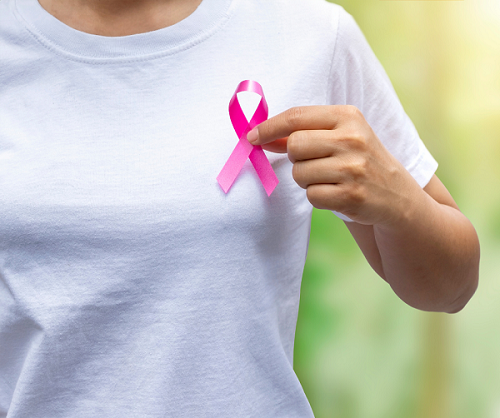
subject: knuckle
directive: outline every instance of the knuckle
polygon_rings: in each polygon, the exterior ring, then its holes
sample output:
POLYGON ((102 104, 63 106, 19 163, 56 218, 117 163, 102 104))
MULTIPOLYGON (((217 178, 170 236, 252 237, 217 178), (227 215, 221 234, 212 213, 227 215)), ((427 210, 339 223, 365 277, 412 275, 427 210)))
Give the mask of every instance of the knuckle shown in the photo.
POLYGON ((349 168, 349 172, 350 176, 353 180, 358 181, 365 177, 367 172, 367 166, 368 164, 365 158, 358 158, 350 164, 349 168))
POLYGON ((298 135, 297 136, 298 132, 294 132, 288 137, 287 144, 287 152, 292 155, 294 156, 298 154, 300 147, 298 135))
POLYGON ((364 135, 358 131, 354 131, 349 134, 348 139, 349 142, 351 146, 352 147, 356 149, 363 149, 366 145, 366 139, 364 135))
POLYGON ((358 207, 363 205, 367 198, 367 194, 365 188, 362 186, 358 184, 353 184, 348 190, 346 193, 346 199, 350 206, 358 207))
POLYGON ((299 131, 295 131, 288 137, 287 144, 287 149, 288 153, 294 157, 299 157, 303 149, 304 140, 305 140, 303 133, 303 132, 299 131))
POLYGON ((320 209, 331 209, 328 204, 329 200, 329 196, 325 188, 315 185, 307 187, 306 194, 308 200, 315 208, 320 209))
POLYGON ((312 205, 317 208, 320 208, 323 199, 322 198, 322 194, 318 188, 312 186, 307 188, 306 193, 307 198, 312 205))
POLYGON ((293 165, 292 170, 292 176, 294 180, 300 187, 305 188, 304 181, 305 176, 304 172, 304 168, 302 164, 298 163, 297 163, 293 165))
POLYGON ((299 126, 303 113, 303 109, 300 107, 291 107, 286 113, 286 120, 288 124, 293 130, 297 128, 299 126))
POLYGON ((358 107, 357 107, 353 105, 346 105, 345 109, 347 114, 352 117, 354 118, 358 118, 363 115, 362 114, 358 107))
POLYGON ((366 199, 366 194, 363 188, 357 185, 350 185, 347 187, 342 187, 339 189, 335 199, 335 203, 332 209, 342 213, 351 218, 356 217, 363 205, 366 199))

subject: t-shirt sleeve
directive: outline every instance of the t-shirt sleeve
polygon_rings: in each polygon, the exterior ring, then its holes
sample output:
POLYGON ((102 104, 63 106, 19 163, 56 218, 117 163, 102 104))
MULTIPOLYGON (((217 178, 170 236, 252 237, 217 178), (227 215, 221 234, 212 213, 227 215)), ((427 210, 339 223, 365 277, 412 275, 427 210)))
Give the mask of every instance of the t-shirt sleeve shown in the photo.
MULTIPOLYGON (((414 125, 404 110, 385 71, 373 52, 359 27, 351 15, 341 7, 334 7, 334 22, 337 29, 335 48, 333 55, 329 86, 330 104, 349 104, 358 107, 371 127, 387 149, 397 158, 416 180, 422 188, 427 184, 437 169, 437 163, 422 142, 414 125)), ((351 221, 347 217, 341 214, 333 212, 343 220, 351 221)))

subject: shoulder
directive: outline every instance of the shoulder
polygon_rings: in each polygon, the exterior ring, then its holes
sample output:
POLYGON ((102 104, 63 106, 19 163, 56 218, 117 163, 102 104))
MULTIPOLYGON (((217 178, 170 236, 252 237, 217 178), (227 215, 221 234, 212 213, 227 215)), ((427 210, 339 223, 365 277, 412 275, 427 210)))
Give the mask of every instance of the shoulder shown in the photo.
POLYGON ((297 48, 297 53, 305 53, 309 57, 322 55, 322 59, 330 60, 334 49, 338 33, 339 23, 348 20, 350 16, 340 5, 323 0, 234 0, 238 10, 254 19, 253 26, 257 25, 260 34, 265 34, 268 40, 272 38, 274 44, 287 45, 293 49, 297 48))

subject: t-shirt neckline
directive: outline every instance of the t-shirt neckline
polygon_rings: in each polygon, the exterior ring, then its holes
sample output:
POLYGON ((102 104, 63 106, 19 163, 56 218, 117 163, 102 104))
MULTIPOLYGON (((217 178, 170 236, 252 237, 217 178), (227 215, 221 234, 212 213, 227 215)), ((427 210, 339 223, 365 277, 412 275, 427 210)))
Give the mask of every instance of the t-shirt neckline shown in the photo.
POLYGON ((46 11, 37 0, 13 0, 15 4, 15 12, 21 19, 29 31, 40 41, 53 50, 76 58, 90 60, 136 60, 171 54, 187 48, 201 42, 215 32, 229 18, 229 11, 232 0, 203 0, 196 10, 186 18, 176 24, 150 32, 124 36, 112 37, 91 34, 77 30, 65 24, 46 11))

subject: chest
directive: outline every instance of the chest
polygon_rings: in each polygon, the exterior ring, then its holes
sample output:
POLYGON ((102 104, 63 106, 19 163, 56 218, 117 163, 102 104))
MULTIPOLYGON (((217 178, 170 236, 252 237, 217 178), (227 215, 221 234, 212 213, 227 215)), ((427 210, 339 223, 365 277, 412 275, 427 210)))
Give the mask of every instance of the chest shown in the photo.
POLYGON ((223 193, 215 178, 238 141, 229 118, 227 105, 232 92, 213 87, 195 89, 170 83, 168 77, 159 84, 139 80, 127 72, 110 80, 84 73, 79 81, 70 75, 27 100, 27 92, 22 92, 14 106, 2 108, 2 116, 5 121, 0 127, 0 212, 14 235, 18 224, 37 235, 46 233, 47 225, 67 229, 67 233, 99 236, 122 235, 159 229, 172 234, 193 229, 197 230, 231 225, 246 226, 253 230, 261 228, 264 234, 269 225, 292 222, 310 211, 304 191, 295 184, 291 176, 291 165, 286 154, 266 153, 280 181, 271 198, 267 196, 251 163, 248 159, 228 195, 223 193), (284 212, 294 214, 288 218, 281 217, 284 212))

